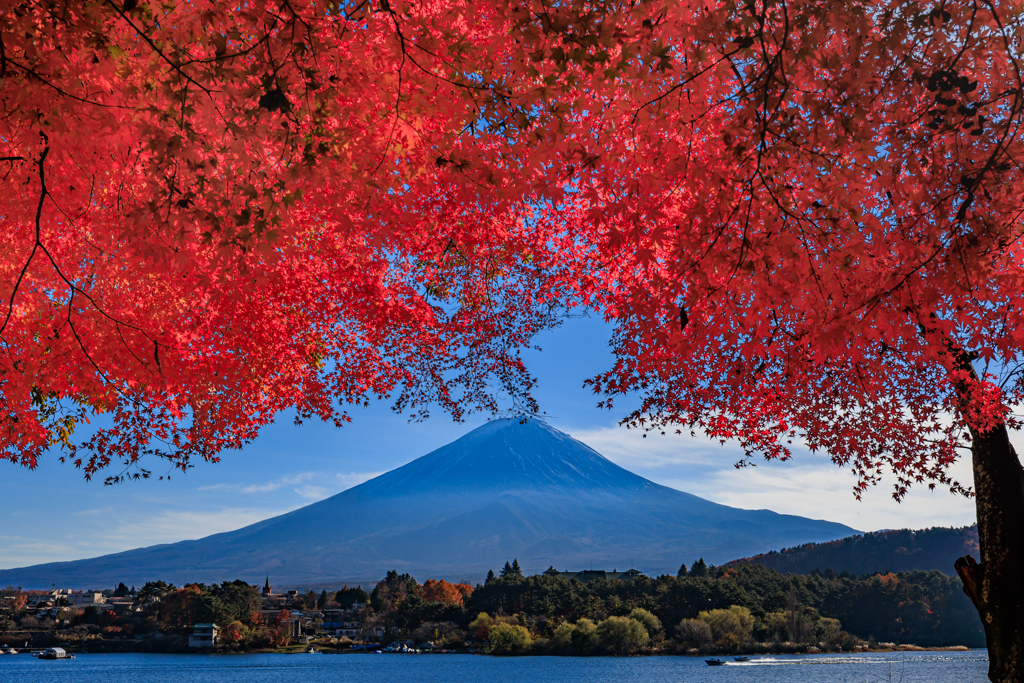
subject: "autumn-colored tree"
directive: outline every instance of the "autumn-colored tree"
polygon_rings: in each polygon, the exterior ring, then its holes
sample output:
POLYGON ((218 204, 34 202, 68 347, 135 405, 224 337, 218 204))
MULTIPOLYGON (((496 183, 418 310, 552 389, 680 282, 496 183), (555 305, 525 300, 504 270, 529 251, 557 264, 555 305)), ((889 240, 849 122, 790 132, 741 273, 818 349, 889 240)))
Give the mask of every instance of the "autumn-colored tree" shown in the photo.
POLYGON ((291 616, 288 610, 282 608, 276 616, 274 620, 274 624, 270 634, 273 644, 277 646, 288 646, 291 636, 291 616))
POLYGON ((238 643, 245 639, 248 633, 248 628, 240 621, 236 620, 227 624, 220 632, 220 637, 223 642, 231 644, 238 643))
POLYGON ((409 595, 418 595, 420 587, 414 578, 408 574, 399 574, 394 570, 389 570, 383 580, 378 581, 370 596, 370 601, 373 609, 380 613, 389 612, 409 595))
MULTIPOLYGON (((467 593, 464 593, 462 587, 465 584, 456 585, 443 580, 428 579, 418 590, 418 594, 423 600, 441 602, 453 604, 462 605, 467 593)), ((470 586, 470 593, 472 589, 470 586)))
POLYGON ((858 494, 891 470, 897 498, 915 481, 968 491, 947 472, 962 450, 972 453, 982 563, 958 562, 964 585, 986 623, 992 681, 1024 680, 1024 477, 1007 432, 1019 426, 1010 409, 1024 400, 1021 231, 1021 6, 963 0, 753 0, 744 3, 483 1, 220 4, 28 0, 0 17, 0 156, 5 243, 0 318, 3 456, 33 467, 47 448, 59 448, 91 476, 113 462, 125 467, 112 476, 147 476, 139 458, 157 454, 182 467, 245 444, 282 409, 343 424, 346 406, 389 394, 417 416, 434 400, 458 417, 468 407, 498 408, 491 380, 520 406, 534 408, 518 350, 570 305, 591 306, 615 321, 616 366, 593 382, 607 398, 637 390, 644 401, 630 419, 636 425, 736 439, 749 455, 786 459, 796 439, 859 473, 858 494), (97 412, 105 416, 82 438, 74 431, 97 412))
POLYGON ((495 622, 493 618, 485 612, 479 612, 476 616, 468 625, 469 631, 474 638, 478 640, 484 640, 488 638, 489 630, 495 622))
POLYGON ((6 586, 0 593, 3 599, 3 607, 9 608, 14 612, 18 612, 27 604, 28 594, 20 589, 13 586, 6 586))
POLYGON ((1021 231, 1022 86, 1018 40, 1024 25, 1020 6, 970 3, 807 2, 659 6, 654 35, 674 49, 656 98, 642 88, 621 93, 608 108, 586 107, 592 127, 609 157, 617 155, 616 138, 631 150, 630 165, 604 164, 546 219, 569 230, 593 250, 592 280, 581 287, 596 294, 616 324, 616 366, 593 382, 609 398, 635 390, 644 400, 629 420, 633 425, 737 440, 749 456, 787 459, 797 439, 859 474, 858 494, 891 470, 897 499, 916 481, 965 491, 947 472, 962 451, 972 455, 982 563, 964 557, 956 566, 986 626, 992 681, 1024 681, 1024 475, 1006 431, 1019 425, 1011 410, 1024 399, 1021 231), (612 131, 628 123, 629 141, 612 131))
POLYGON ((189 584, 166 597, 160 610, 160 620, 169 628, 183 631, 190 629, 199 621, 202 608, 201 601, 203 590, 195 584, 189 584))
MULTIPOLYGON (((498 409, 496 393, 507 392, 514 405, 535 409, 518 349, 554 321, 564 287, 539 271, 548 241, 526 229, 522 192, 509 185, 499 147, 532 102, 519 103, 501 71, 511 48, 524 64, 530 60, 517 44, 480 49, 515 23, 503 5, 464 3, 376 7, 364 2, 328 6, 306 0, 253 4, 83 0, 62 3, 28 0, 0 17, 0 208, 6 230, 0 297, 3 456, 31 467, 52 446, 92 476, 113 462, 122 467, 109 479, 148 475, 139 458, 161 456, 184 469, 196 458, 215 459, 224 448, 240 448, 283 409, 343 425, 350 406, 390 394, 399 408, 423 417, 433 401, 460 418, 468 408, 498 409), (484 176, 464 171, 481 160, 494 168, 484 176), (97 414, 105 416, 82 436, 82 425, 97 414)), ((563 173, 538 158, 532 176, 512 185, 531 185, 563 173)))

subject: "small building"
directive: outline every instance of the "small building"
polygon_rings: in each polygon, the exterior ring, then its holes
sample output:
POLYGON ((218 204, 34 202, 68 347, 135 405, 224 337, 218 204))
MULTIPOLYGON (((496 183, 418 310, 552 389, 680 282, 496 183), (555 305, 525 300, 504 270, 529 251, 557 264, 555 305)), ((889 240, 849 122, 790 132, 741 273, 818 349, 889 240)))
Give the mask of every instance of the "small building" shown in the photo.
POLYGON ((49 592, 47 600, 55 606, 69 606, 81 608, 88 606, 102 605, 107 601, 102 591, 86 590, 88 591, 78 591, 66 589, 54 589, 49 592))
POLYGON ((189 635, 188 646, 199 648, 216 646, 219 636, 219 629, 215 623, 199 623, 194 626, 193 633, 189 635))
POLYGON ((101 591, 68 591, 65 596, 71 606, 82 607, 101 605, 105 603, 106 599, 101 591))
POLYGON ((632 568, 623 572, 619 572, 614 569, 612 571, 600 570, 585 570, 577 572, 567 571, 558 571, 552 565, 549 569, 543 572, 544 575, 569 580, 576 579, 582 582, 588 582, 602 579, 605 580, 631 580, 643 575, 641 572, 632 568))
POLYGON ((282 622, 286 624, 289 636, 298 639, 305 636, 304 626, 308 623, 308 619, 303 614, 292 614, 286 622, 282 622))
POLYGON ((324 621, 321 628, 331 636, 339 638, 346 637, 352 640, 359 640, 361 633, 361 622, 356 619, 351 620, 324 621))
POLYGON ((120 616, 130 612, 135 611, 133 598, 128 597, 117 597, 108 600, 105 606, 107 609, 114 612, 120 616))

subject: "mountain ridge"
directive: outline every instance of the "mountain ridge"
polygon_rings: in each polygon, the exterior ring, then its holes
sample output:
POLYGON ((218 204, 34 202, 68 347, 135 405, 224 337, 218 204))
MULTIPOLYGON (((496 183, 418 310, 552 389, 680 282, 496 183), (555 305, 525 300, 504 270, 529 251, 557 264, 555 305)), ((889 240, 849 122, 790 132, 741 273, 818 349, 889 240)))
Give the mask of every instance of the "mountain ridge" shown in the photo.
POLYGON ((0 585, 50 585, 55 578, 64 583, 101 585, 122 581, 139 585, 148 580, 211 582, 239 578, 254 581, 270 573, 280 585, 331 581, 355 583, 375 581, 391 568, 427 577, 478 581, 489 570, 516 556, 528 571, 541 571, 550 565, 583 566, 594 562, 619 564, 634 557, 640 570, 652 574, 674 572, 680 564, 702 557, 713 563, 797 543, 831 540, 856 532, 845 525, 770 512, 732 508, 652 482, 613 463, 593 449, 541 421, 496 420, 398 468, 311 505, 231 531, 192 540, 152 546, 94 558, 0 570, 0 585))
POLYGON ((903 529, 890 529, 854 535, 833 541, 807 544, 731 561, 726 565, 749 564, 760 564, 784 573, 806 574, 815 571, 849 572, 856 575, 917 570, 929 571, 937 570, 951 576, 956 575, 953 565, 957 558, 967 555, 979 556, 979 544, 977 528, 976 524, 963 527, 933 527, 919 530, 903 529))

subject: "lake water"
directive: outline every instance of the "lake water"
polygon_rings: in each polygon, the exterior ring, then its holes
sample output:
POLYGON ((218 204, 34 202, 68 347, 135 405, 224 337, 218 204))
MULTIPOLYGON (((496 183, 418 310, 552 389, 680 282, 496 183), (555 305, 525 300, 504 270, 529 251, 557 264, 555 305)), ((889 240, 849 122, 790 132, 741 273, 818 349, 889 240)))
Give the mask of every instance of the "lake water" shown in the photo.
POLYGON ((965 652, 912 652, 889 654, 811 655, 754 657, 750 662, 711 668, 697 657, 576 658, 550 657, 497 658, 467 655, 382 655, 368 654, 322 655, 300 654, 215 655, 85 654, 73 660, 44 661, 25 655, 0 655, 0 682, 5 683, 227 683, 405 683, 659 683, 749 682, 766 683, 874 683, 879 681, 909 683, 965 683, 985 681, 988 662, 985 649, 965 652))

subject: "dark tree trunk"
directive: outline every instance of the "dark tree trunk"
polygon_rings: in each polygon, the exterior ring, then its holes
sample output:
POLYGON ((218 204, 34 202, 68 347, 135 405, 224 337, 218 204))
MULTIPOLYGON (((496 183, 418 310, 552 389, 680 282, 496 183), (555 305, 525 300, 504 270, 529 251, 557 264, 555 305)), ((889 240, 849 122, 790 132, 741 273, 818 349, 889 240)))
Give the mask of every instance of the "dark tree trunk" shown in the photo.
POLYGON ((1024 471, 1009 439, 1005 424, 988 432, 972 434, 972 456, 981 562, 977 563, 969 556, 957 559, 955 567, 963 582, 965 592, 976 606, 983 622, 989 654, 989 679, 994 683, 1024 683, 1024 471))

